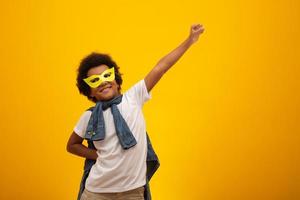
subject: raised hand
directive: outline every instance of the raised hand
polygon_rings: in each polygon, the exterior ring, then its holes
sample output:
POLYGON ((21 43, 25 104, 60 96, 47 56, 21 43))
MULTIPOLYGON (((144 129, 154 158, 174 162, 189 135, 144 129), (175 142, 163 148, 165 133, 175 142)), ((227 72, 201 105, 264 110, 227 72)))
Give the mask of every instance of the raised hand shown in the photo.
POLYGON ((199 24, 195 24, 191 26, 189 38, 190 42, 195 43, 198 39, 201 33, 202 34, 204 32, 204 28, 203 25, 199 24))

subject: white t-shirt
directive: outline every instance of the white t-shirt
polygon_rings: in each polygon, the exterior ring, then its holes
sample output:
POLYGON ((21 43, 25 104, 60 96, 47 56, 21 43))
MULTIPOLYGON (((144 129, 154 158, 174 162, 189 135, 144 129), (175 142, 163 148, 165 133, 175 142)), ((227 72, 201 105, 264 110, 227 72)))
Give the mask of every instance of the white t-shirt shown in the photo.
MULTIPOLYGON (((136 145, 127 150, 123 150, 116 133, 112 114, 110 108, 104 111, 103 112, 105 127, 105 136, 104 140, 93 142, 97 150, 98 157, 90 172, 85 184, 86 190, 97 193, 118 192, 122 192, 134 189, 142 186, 146 184, 146 161, 147 151, 146 126, 142 111, 142 107, 144 103, 152 97, 148 92, 144 80, 141 80, 123 94, 122 102, 116 106, 127 123, 131 131, 137 142, 136 145)), ((90 111, 85 111, 80 118, 74 129, 75 133, 84 138, 86 128, 92 112, 90 111)))

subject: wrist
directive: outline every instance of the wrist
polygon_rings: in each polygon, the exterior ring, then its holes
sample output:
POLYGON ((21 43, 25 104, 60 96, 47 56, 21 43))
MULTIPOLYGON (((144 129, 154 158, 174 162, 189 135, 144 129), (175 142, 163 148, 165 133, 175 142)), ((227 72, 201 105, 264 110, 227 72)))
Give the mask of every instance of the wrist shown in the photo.
POLYGON ((195 43, 194 39, 190 36, 186 39, 186 43, 190 46, 195 43))

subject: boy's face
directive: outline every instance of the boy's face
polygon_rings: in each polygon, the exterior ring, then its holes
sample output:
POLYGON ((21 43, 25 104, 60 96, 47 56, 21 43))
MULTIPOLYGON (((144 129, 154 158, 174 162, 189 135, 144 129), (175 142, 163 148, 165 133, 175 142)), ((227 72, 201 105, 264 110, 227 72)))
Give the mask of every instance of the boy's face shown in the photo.
MULTIPOLYGON (((90 95, 91 97, 95 97, 98 101, 106 101, 111 99, 115 97, 120 94, 119 90, 119 86, 115 80, 114 80, 110 82, 106 81, 100 84, 98 87, 94 88, 90 87, 90 91, 91 91, 90 95)), ((90 69, 87 73, 88 78, 89 77, 93 75, 97 75, 101 74, 106 70, 110 68, 106 65, 99 65, 101 66, 94 67, 90 69)))

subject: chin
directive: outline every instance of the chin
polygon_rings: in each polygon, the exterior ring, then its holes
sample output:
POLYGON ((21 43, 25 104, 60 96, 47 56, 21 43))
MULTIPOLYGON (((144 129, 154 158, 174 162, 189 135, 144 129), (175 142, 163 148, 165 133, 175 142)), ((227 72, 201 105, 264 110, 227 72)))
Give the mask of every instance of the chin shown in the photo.
POLYGON ((111 93, 112 94, 103 95, 98 98, 98 100, 103 101, 108 101, 112 99, 117 96, 117 94, 111 93))
POLYGON ((104 97, 103 96, 102 101, 108 101, 114 98, 114 96, 110 96, 108 97, 104 97))

